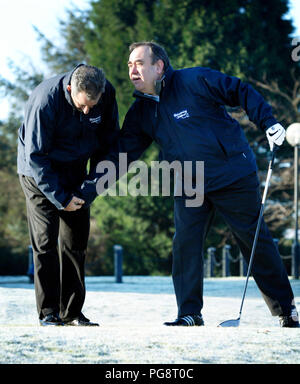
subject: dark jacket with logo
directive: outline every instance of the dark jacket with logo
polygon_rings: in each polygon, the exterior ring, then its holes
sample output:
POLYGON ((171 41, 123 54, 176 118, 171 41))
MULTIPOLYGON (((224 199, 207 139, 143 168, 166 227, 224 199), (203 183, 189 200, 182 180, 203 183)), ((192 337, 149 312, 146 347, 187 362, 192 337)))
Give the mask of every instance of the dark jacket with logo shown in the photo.
MULTIPOLYGON (((169 161, 204 161, 204 192, 216 190, 232 183, 238 179, 248 175, 257 169, 254 155, 250 147, 240 124, 227 113, 225 105, 233 107, 240 106, 245 110, 250 120, 256 124, 260 129, 265 130, 278 122, 273 117, 270 105, 266 103, 262 96, 249 85, 238 79, 208 68, 199 67, 177 70, 169 67, 165 74, 160 95, 159 101, 136 91, 133 95, 137 98, 126 115, 119 140, 119 152, 128 152, 128 163, 139 158, 148 146, 154 141, 158 144, 161 150, 162 159, 169 161)), ((81 187, 84 198, 96 196, 91 180, 81 187)), ((106 158, 117 163, 116 153, 112 153, 106 158)))
POLYGON ((18 145, 18 173, 24 175, 33 177, 42 193, 59 209, 63 209, 72 198, 72 193, 83 181, 87 176, 87 164, 89 159, 91 172, 96 165, 109 151, 113 146, 119 134, 118 111, 115 95, 115 91, 112 85, 106 80, 105 91, 96 106, 91 109, 89 113, 85 115, 74 108, 67 86, 70 82, 73 71, 52 78, 44 81, 34 89, 26 105, 24 121, 19 130, 18 145))

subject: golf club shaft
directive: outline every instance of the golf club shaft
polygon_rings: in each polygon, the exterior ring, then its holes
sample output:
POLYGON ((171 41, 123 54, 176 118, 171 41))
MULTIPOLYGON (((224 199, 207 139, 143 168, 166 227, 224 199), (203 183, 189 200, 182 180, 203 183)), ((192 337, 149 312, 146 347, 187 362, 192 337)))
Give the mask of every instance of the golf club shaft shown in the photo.
POLYGON ((262 220, 264 211, 265 202, 269 185, 271 177, 273 165, 275 158, 275 153, 277 149, 277 146, 274 146, 274 148, 272 152, 272 157, 270 161, 264 190, 261 206, 259 215, 253 244, 250 258, 249 263, 246 280, 244 290, 241 304, 239 314, 239 319, 240 319, 246 292, 248 284, 249 277, 251 272, 255 252, 260 230, 262 220))

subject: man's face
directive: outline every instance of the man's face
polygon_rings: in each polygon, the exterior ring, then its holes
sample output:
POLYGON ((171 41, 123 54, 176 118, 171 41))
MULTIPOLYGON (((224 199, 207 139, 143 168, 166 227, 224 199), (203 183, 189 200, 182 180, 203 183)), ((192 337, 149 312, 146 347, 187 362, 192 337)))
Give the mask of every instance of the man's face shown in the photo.
POLYGON ((152 61, 150 47, 146 46, 139 46, 131 52, 128 63, 129 73, 129 77, 135 88, 137 90, 143 93, 155 94, 155 84, 156 80, 160 79, 162 75, 163 69, 163 64, 162 60, 158 60, 156 63, 152 64, 152 61))
POLYGON ((70 84, 67 88, 71 95, 72 100, 74 105, 79 111, 85 113, 83 114, 88 114, 93 107, 99 102, 101 95, 100 93, 99 97, 95 100, 89 100, 85 92, 80 92, 76 93, 72 92, 72 90, 70 84))

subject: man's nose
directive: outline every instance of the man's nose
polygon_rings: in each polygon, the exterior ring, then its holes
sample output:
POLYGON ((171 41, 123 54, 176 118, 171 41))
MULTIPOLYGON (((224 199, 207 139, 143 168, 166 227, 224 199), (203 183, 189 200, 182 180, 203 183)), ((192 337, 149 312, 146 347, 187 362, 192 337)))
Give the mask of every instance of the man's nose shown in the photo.
POLYGON ((82 110, 82 111, 84 114, 88 114, 90 109, 88 106, 85 106, 82 110))
POLYGON ((136 74, 137 73, 137 69, 136 65, 133 64, 131 68, 130 69, 130 73, 132 74, 136 74))

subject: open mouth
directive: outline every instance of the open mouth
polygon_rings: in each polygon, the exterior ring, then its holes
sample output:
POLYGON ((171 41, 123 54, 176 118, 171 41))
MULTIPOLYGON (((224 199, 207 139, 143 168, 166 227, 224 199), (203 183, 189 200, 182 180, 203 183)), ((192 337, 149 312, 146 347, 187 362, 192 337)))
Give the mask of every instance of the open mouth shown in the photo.
POLYGON ((132 82, 136 82, 141 80, 141 78, 139 77, 132 77, 131 80, 132 82))

